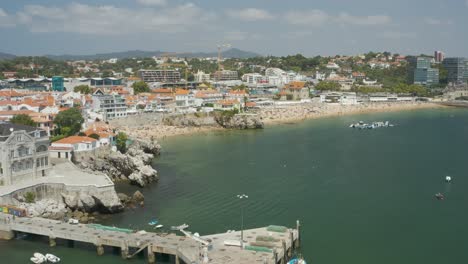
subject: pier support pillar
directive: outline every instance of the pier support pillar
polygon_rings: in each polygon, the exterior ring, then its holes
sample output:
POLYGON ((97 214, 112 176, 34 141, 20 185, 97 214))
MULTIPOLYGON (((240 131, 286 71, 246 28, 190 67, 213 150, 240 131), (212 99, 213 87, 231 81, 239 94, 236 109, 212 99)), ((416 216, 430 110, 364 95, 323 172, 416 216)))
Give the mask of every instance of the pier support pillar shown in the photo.
POLYGON ((178 255, 175 255, 175 264, 180 264, 180 261, 178 255))
POLYGON ((129 250, 128 247, 121 247, 121 256, 123 259, 127 259, 128 257, 129 250))
POLYGON ((15 235, 14 231, 10 230, 0 230, 0 240, 10 240, 14 238, 15 236, 15 235))
POLYGON ((153 264, 156 263, 156 259, 155 254, 152 250, 152 246, 150 246, 152 245, 148 246, 147 251, 148 262, 149 264, 153 264))
POLYGON ((294 235, 292 230, 289 231, 290 241, 290 249, 288 251, 288 257, 290 258, 292 257, 292 253, 294 249, 294 235))
POLYGON ((98 256, 102 256, 104 253, 104 247, 101 245, 97 245, 97 254, 98 256))
POLYGON ((274 264, 278 264, 278 254, 276 250, 276 248, 273 249, 274 260, 274 264))
POLYGON ((296 248, 300 248, 301 230, 300 232, 300 229, 301 227, 299 219, 298 221, 297 219, 296 224, 297 235, 296 244, 296 248))
POLYGON ((284 240, 282 240, 282 244, 283 254, 282 263, 285 264, 287 261, 287 252, 286 241, 284 240))
POLYGON ((55 247, 56 245, 56 238, 54 237, 49 237, 49 246, 51 247, 55 247))

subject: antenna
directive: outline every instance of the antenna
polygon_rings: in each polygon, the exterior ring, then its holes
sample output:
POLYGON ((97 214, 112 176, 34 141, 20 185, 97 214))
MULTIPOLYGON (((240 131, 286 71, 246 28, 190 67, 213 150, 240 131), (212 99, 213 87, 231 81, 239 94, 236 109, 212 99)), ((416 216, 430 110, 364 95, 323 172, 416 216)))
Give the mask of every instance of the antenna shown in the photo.
POLYGON ((220 44, 216 47, 218 47, 218 70, 222 70, 223 68, 222 64, 221 63, 222 58, 221 49, 225 47, 228 48, 232 46, 231 44, 220 44))

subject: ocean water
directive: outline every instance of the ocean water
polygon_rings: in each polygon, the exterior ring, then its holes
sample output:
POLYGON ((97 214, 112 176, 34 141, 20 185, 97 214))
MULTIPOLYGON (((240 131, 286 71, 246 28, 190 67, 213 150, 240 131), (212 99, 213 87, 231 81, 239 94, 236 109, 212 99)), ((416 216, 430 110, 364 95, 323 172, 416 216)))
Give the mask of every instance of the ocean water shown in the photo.
MULTIPOLYGON (((310 263, 387 264, 423 263, 431 264, 468 262, 468 191, 468 111, 464 109, 440 109, 340 117, 312 120, 297 124, 276 126, 257 131, 234 131, 172 138, 164 140, 162 156, 153 162, 160 173, 161 181, 141 190, 146 198, 144 207, 131 209, 103 220, 104 223, 129 228, 150 230, 147 222, 154 217, 166 226, 186 223, 190 225, 189 230, 203 234, 223 232, 229 229, 240 230, 241 216, 241 202, 236 198, 237 194, 249 194, 249 199, 243 200, 245 208, 245 228, 253 228, 273 224, 294 227, 297 219, 302 222, 302 253, 310 263), (395 127, 370 130, 355 130, 348 127, 350 123, 360 121, 390 121, 395 127), (443 201, 435 200, 434 193, 443 192, 447 198, 443 201), (444 182, 446 174, 452 176, 453 182, 449 184, 444 182)), ((62 257, 64 263, 146 263, 143 257, 128 261, 121 260, 118 254, 107 249, 105 256, 97 257, 94 246, 80 244, 70 249, 64 242, 51 249, 43 238, 0 242, 0 263, 25 264, 34 251, 54 253, 62 257)), ((138 188, 119 185, 119 191, 130 193, 138 188)), ((169 263, 171 259, 163 259, 164 263, 169 263)))

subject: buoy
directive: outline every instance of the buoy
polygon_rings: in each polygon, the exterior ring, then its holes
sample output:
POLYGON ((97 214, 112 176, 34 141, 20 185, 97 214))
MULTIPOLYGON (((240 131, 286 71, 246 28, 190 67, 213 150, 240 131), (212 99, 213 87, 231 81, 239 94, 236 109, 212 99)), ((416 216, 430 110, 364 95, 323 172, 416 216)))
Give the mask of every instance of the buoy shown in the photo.
POLYGON ((446 176, 445 180, 446 178, 446 182, 450 182, 451 181, 451 177, 450 176, 446 176))

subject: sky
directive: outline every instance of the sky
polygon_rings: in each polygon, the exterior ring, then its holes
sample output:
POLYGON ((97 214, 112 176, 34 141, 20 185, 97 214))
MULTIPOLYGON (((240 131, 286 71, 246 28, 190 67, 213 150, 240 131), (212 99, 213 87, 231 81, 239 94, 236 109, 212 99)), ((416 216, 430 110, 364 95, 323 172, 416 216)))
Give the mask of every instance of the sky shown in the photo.
POLYGON ((0 0, 0 51, 17 55, 74 54, 89 54, 136 50, 179 52, 213 52, 219 44, 229 44, 233 47, 266 55, 284 55, 301 53, 307 56, 360 54, 369 51, 388 51, 403 54, 431 54, 436 50, 444 51, 449 56, 468 56, 468 0, 272 0, 72 0, 0 0))

